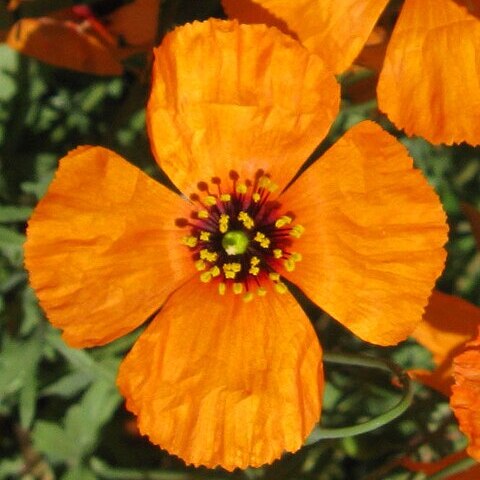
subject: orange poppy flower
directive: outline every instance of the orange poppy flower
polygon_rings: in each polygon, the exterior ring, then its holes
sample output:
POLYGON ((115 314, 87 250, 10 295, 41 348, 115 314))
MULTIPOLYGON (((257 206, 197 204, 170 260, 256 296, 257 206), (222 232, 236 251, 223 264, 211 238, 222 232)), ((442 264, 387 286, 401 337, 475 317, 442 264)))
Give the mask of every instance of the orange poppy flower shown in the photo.
POLYGON ((470 441, 467 451, 473 458, 480 459, 480 337, 478 331, 480 323, 480 308, 456 297, 438 292, 434 292, 427 308, 425 317, 413 333, 413 337, 432 352, 434 362, 437 367, 434 372, 414 372, 415 376, 421 381, 450 397, 450 404, 459 422, 460 429, 466 434, 470 441))
POLYGON ((463 351, 466 343, 475 337, 480 320, 480 308, 458 297, 446 294, 439 291, 434 291, 431 296, 422 321, 412 333, 412 337, 431 352, 435 366, 434 371, 418 370, 412 372, 413 376, 417 379, 447 396, 450 396, 453 379, 452 365, 454 357, 463 351))
POLYGON ((95 346, 114 340, 154 317, 120 367, 118 385, 127 402, 127 408, 137 415, 140 433, 189 463, 227 468, 258 466, 280 457, 283 451, 296 451, 319 419, 323 388, 322 353, 315 331, 287 287, 286 279, 295 283, 318 304, 364 340, 387 346, 405 338, 419 321, 435 280, 444 266, 447 227, 440 202, 400 143, 372 122, 359 123, 289 186, 300 166, 327 132, 339 109, 339 86, 319 58, 277 29, 214 20, 186 25, 168 34, 155 53, 152 90, 147 109, 148 129, 155 158, 183 194, 171 192, 111 151, 98 147, 82 147, 65 156, 47 193, 29 221, 25 251, 32 284, 51 323, 64 330, 63 337, 73 347, 95 346))
MULTIPOLYGON (((395 124, 409 135, 419 135, 434 143, 459 143, 464 141, 474 145, 480 144, 480 87, 479 80, 480 63, 480 22, 477 9, 469 11, 466 6, 475 2, 448 0, 405 0, 388 46, 377 89, 379 107, 395 124)), ((345 71, 361 50, 381 12, 389 0, 349 0, 340 2, 329 0, 221 0, 228 15, 249 23, 268 22, 273 17, 276 25, 299 38, 308 49, 322 56, 328 65, 337 73, 345 71)))
POLYGON ((26 55, 31 56, 55 66, 98 75, 120 75, 123 71, 122 60, 136 53, 148 50, 153 47, 155 41, 158 21, 160 0, 136 0, 131 3, 120 7, 107 15, 98 16, 90 6, 80 5, 56 12, 49 17, 31 18, 24 18, 15 23, 7 35, 6 42, 12 48, 26 55))

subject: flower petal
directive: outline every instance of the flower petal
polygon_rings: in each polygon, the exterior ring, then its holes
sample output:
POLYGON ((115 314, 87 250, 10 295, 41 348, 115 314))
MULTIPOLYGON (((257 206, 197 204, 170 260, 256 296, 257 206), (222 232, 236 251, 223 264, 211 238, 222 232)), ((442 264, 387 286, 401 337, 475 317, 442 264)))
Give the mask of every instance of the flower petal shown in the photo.
POLYGON ((431 296, 422 321, 412 333, 412 337, 431 352, 436 369, 427 376, 424 372, 418 379, 448 396, 453 382, 452 371, 453 358, 464 349, 464 344, 475 336, 480 322, 480 308, 479 308, 460 298, 437 291, 434 291, 431 296))
POLYGON ((354 127, 302 175, 282 197, 282 203, 295 213, 297 221, 305 227, 305 234, 295 242, 295 250, 303 255, 303 260, 288 278, 295 283, 321 307, 364 340, 383 345, 394 344, 406 338, 421 319, 423 311, 436 279, 442 271, 446 254, 442 247, 447 238, 447 228, 440 202, 419 171, 412 168, 412 162, 403 146, 373 122, 362 122, 354 127))
POLYGON ((210 177, 225 177, 233 168, 244 178, 252 178, 259 168, 268 171, 280 187, 285 186, 325 135, 338 111, 339 101, 339 86, 318 57, 310 54, 298 43, 275 29, 210 19, 205 22, 185 25, 166 36, 162 44, 156 51, 152 92, 148 106, 147 119, 153 150, 158 162, 177 186, 185 193, 190 193, 199 181, 210 181, 210 177))
POLYGON ((26 266, 29 271, 31 283, 51 323, 64 330, 64 339, 71 345, 77 347, 99 345, 117 338, 134 329, 159 308, 169 293, 193 274, 195 269, 186 248, 181 245, 181 230, 175 226, 175 218, 185 216, 188 204, 113 152, 99 147, 82 147, 71 152, 62 160, 57 174, 46 195, 38 205, 29 223, 25 248, 26 266))
POLYGON ((409 135, 419 135, 434 143, 459 143, 464 141, 477 146, 480 142, 480 21, 451 0, 406 0, 392 35, 378 85, 379 108, 386 113, 395 124, 409 135))
POLYGON ((287 33, 293 32, 308 50, 322 57, 332 71, 340 73, 347 69, 361 50, 380 15, 389 0, 344 0, 340 2, 333 0, 221 0, 225 10, 229 18, 238 18, 241 22, 254 23, 264 23, 282 28, 287 33))
POLYGON ((155 443, 190 463, 212 467, 220 465, 228 470, 238 467, 259 466, 279 458, 284 451, 296 452, 319 419, 323 386, 323 375, 320 346, 314 330, 301 309, 290 294, 279 295, 272 291, 247 303, 233 294, 220 297, 211 284, 203 284, 195 278, 174 293, 146 331, 141 336, 120 367, 118 385, 127 402, 127 408, 138 416, 139 429, 155 443))
POLYGON ((469 440, 467 451, 475 460, 480 460, 480 384, 479 380, 480 376, 480 335, 474 340, 467 344, 464 352, 455 358, 454 363, 454 373, 455 383, 452 388, 452 394, 450 400, 451 406, 459 422, 459 427, 469 440))
POLYGON ((34 57, 42 61, 55 66, 98 75, 118 75, 122 73, 123 68, 120 62, 114 58, 114 54, 112 50, 98 40, 93 34, 83 31, 72 23, 46 17, 36 19, 25 18, 17 22, 8 35, 7 42, 10 47, 26 55, 34 57))

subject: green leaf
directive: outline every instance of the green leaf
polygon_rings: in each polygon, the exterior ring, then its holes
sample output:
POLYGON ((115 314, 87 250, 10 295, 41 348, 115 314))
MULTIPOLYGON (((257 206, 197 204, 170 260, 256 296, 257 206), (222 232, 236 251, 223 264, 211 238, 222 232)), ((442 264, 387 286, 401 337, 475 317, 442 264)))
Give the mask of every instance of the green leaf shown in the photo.
POLYGON ((15 206, 0 206, 0 223, 4 223, 23 222, 27 220, 31 215, 33 209, 29 207, 15 206))
POLYGON ((25 429, 29 429, 35 416, 36 408, 36 403, 38 391, 38 381, 36 377, 36 369, 31 371, 30 375, 26 378, 20 391, 19 404, 20 425, 25 429))
POLYGON ((40 420, 35 423, 32 434, 33 442, 36 449, 44 454, 53 462, 68 462, 74 465, 78 458, 78 448, 75 439, 70 438, 60 426, 54 423, 40 420))
POLYGON ((94 379, 95 375, 89 372, 83 371, 75 371, 75 372, 65 375, 57 381, 49 385, 41 391, 41 396, 58 396, 64 398, 70 398, 76 395, 85 389, 94 379))

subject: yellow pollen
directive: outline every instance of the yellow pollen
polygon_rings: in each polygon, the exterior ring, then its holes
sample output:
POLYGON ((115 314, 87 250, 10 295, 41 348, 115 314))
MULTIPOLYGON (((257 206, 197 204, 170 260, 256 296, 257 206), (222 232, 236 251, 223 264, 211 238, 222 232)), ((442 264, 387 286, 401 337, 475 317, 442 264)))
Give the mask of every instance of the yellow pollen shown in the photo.
POLYGON ((296 238, 300 238, 304 232, 305 230, 305 228, 301 225, 295 225, 290 232, 290 235, 296 238))
POLYGON ((220 275, 220 271, 219 267, 215 265, 215 266, 210 269, 210 274, 211 272, 212 277, 216 277, 220 275))
POLYGON ((259 264, 260 263, 260 259, 256 256, 252 256, 250 260, 250 264, 253 266, 255 266, 259 264))
POLYGON ((281 228, 291 223, 292 222, 292 218, 288 216, 284 215, 285 216, 282 216, 276 220, 275 225, 276 228, 281 228))
POLYGON ((269 239, 261 232, 257 232, 254 238, 254 241, 256 241, 261 244, 259 245, 263 248, 268 248, 270 244, 270 239, 269 239))
POLYGON ((226 291, 226 284, 222 282, 218 284, 218 292, 220 295, 224 295, 226 291))
POLYGON ((248 215, 248 213, 241 211, 238 215, 238 220, 242 222, 246 229, 252 229, 254 226, 254 222, 252 218, 248 215))
POLYGON ((247 186, 244 184, 238 184, 236 188, 236 192, 240 194, 245 194, 247 191, 247 186))
POLYGON ((252 200, 256 203, 260 202, 261 196, 258 192, 254 192, 252 196, 252 200))
POLYGON ((278 293, 282 294, 286 293, 288 289, 287 288, 285 284, 281 282, 277 282, 276 284, 275 282, 275 289, 278 293))
POLYGON ((291 257, 283 262, 284 264, 285 269, 289 272, 293 272, 295 269, 295 261, 291 257))
POLYGON ((241 264, 239 263, 233 262, 235 263, 226 263, 223 265, 223 269, 226 273, 226 271, 231 271, 237 273, 241 271, 241 264))
POLYGON ((198 271, 202 271, 206 269, 206 265, 204 261, 205 260, 200 259, 195 262, 195 267, 198 271))
POLYGON ((220 200, 223 202, 229 202, 231 199, 231 195, 229 194, 221 194, 220 196, 220 200))
POLYGON ((233 286, 233 293, 239 295, 237 294, 241 294, 243 291, 243 283, 234 283, 233 286))
POLYGON ((209 241, 211 233, 206 231, 201 231, 200 234, 200 240, 203 241, 209 241))
POLYGON ((201 210, 197 212, 197 214, 198 218, 202 219, 206 219, 210 216, 209 215, 207 210, 201 210))
POLYGON ((197 245, 198 241, 198 240, 196 237, 192 236, 186 236, 182 238, 182 243, 187 246, 191 248, 195 247, 197 245))
POLYGON ((205 271, 207 272, 203 272, 200 276, 200 280, 204 283, 209 283, 212 279, 212 275, 210 271, 205 271))
POLYGON ((206 249, 202 249, 201 251, 200 249, 200 258, 203 260, 205 260, 212 263, 216 261, 218 257, 218 254, 215 252, 211 252, 206 249))
POLYGON ((260 268, 256 266, 251 266, 249 269, 249 273, 255 276, 259 274, 260 268))
POLYGON ((266 295, 267 291, 264 287, 259 287, 257 291, 258 296, 261 296, 262 297, 266 295))
POLYGON ((274 249, 273 252, 274 257, 277 259, 283 258, 282 257, 283 255, 283 251, 280 249, 274 249))
POLYGON ((216 204, 217 202, 217 198, 211 195, 208 195, 204 198, 203 203, 208 206, 212 206, 216 204))
POLYGON ((269 278, 274 281, 279 281, 280 279, 280 275, 276 272, 273 272, 269 273, 269 278))
POLYGON ((292 256, 291 258, 296 262, 300 262, 302 259, 303 258, 301 254, 297 252, 292 252, 292 256))
POLYGON ((253 293, 249 292, 247 292, 243 297, 243 301, 247 303, 254 299, 253 293))
POLYGON ((270 185, 272 183, 270 178, 265 176, 263 176, 259 179, 259 183, 258 184, 260 188, 268 188, 270 185))
POLYGON ((221 233, 223 233, 227 232, 228 228, 229 220, 229 216, 226 214, 221 214, 219 220, 219 229, 221 233))

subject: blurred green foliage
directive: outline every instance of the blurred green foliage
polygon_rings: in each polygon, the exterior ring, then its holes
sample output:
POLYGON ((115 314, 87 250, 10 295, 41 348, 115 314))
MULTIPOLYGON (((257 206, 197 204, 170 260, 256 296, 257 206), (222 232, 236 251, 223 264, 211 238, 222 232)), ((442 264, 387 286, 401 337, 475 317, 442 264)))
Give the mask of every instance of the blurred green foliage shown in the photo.
MULTIPOLYGON (((140 332, 135 332, 107 346, 83 351, 69 348, 45 319, 28 284, 21 257, 26 221, 54 175, 58 160, 71 149, 82 144, 102 145, 111 148, 159 179, 164 179, 153 161, 145 131, 145 103, 148 93, 148 71, 141 75, 128 72, 121 78, 100 78, 58 69, 19 55, 4 45, 0 47, 0 453, 0 479, 151 479, 180 480, 203 478, 354 480, 403 480, 424 478, 422 474, 412 474, 401 468, 398 461, 406 454, 416 454, 425 460, 438 458, 463 447, 465 441, 456 426, 446 400, 424 387, 417 386, 415 400, 409 411, 398 420, 372 433, 340 440, 326 440, 283 458, 271 466, 231 474, 188 468, 138 435, 115 387, 115 377, 118 364, 140 332)), ((459 204, 466 201, 480 209, 480 150, 466 146, 436 148, 419 138, 406 138, 377 113, 374 103, 354 104, 345 99, 342 111, 328 138, 317 150, 322 151, 354 123, 366 118, 376 119, 401 139, 438 193, 448 214, 451 229, 447 268, 438 285, 444 291, 458 294, 480 304, 480 254, 459 204)), ((400 395, 388 376, 355 367, 342 367, 326 364, 327 382, 322 422, 324 426, 343 426, 360 422, 386 410, 400 395)), ((430 354, 411 340, 393 348, 378 348, 362 343, 315 308, 310 307, 311 317, 326 350, 356 352, 391 358, 404 368, 431 366, 430 354)), ((161 33, 192 19, 223 15, 218 1, 167 1, 163 3, 161 33)), ((48 7, 78 3, 65 0, 55 0, 48 7)))

